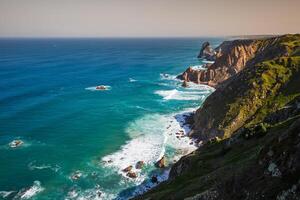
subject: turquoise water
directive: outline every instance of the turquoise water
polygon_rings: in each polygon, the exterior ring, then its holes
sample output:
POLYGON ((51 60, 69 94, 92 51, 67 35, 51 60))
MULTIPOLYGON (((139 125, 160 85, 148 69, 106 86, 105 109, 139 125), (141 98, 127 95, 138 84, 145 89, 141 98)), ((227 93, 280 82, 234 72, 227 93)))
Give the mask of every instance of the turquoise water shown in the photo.
MULTIPOLYGON (((190 149, 186 141, 179 141, 168 138, 171 130, 167 130, 165 126, 172 126, 172 130, 180 128, 174 116, 185 110, 198 107, 212 90, 206 87, 181 88, 179 81, 174 80, 174 76, 185 70, 187 66, 203 64, 196 57, 202 42, 208 38, 184 38, 180 39, 0 39, 0 46, 0 197, 8 199, 24 199, 28 198, 39 199, 104 199, 127 198, 137 191, 141 191, 141 185, 146 184, 152 174, 164 176, 166 172, 156 170, 153 164, 163 153, 170 159, 190 149), (119 171, 126 165, 133 165, 140 160, 145 161, 146 165, 141 171, 137 171, 138 179, 129 179, 119 171), (25 143, 17 148, 10 148, 8 143, 15 139, 21 139, 25 143), (109 85, 111 90, 101 91, 92 90, 97 85, 109 85), (77 181, 70 178, 77 171, 81 176, 77 181), (184 151, 178 153, 178 146, 184 151)), ((209 39, 215 46, 221 42, 221 39, 209 39)))

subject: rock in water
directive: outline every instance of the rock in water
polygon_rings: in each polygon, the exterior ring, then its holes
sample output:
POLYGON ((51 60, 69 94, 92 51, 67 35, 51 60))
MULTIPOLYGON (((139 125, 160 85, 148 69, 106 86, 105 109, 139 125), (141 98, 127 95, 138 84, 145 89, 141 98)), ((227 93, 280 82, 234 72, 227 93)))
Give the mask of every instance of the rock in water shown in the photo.
POLYGON ((202 47, 199 53, 198 58, 202 58, 212 61, 214 61, 216 57, 216 51, 211 47, 209 42, 204 42, 202 45, 202 47))
POLYGON ((13 140, 13 141, 9 143, 9 145, 11 148, 15 148, 21 146, 24 142, 21 140, 13 140))
POLYGON ((144 161, 138 161, 135 166, 136 169, 140 169, 143 168, 144 164, 145 165, 144 161))
POLYGON ((156 176, 152 176, 151 178, 151 182, 154 183, 158 183, 158 180, 156 176))
POLYGON ((126 175, 127 177, 132 178, 137 178, 137 174, 134 172, 128 172, 126 175))
POLYGON ((182 87, 188 87, 188 84, 186 80, 184 80, 183 84, 182 82, 182 87))
POLYGON ((130 172, 132 170, 133 166, 131 165, 127 167, 122 170, 124 172, 130 172))
POLYGON ((155 166, 158 168, 165 168, 166 166, 166 160, 164 155, 162 158, 155 163, 155 166))

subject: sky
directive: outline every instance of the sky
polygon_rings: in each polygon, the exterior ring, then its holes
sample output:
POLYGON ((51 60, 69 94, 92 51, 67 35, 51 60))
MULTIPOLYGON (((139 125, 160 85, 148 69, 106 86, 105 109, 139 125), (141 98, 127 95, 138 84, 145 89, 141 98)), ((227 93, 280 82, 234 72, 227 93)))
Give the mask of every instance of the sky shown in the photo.
POLYGON ((174 37, 223 36, 253 35, 272 34, 300 33, 300 0, 0 0, 0 37, 174 37))

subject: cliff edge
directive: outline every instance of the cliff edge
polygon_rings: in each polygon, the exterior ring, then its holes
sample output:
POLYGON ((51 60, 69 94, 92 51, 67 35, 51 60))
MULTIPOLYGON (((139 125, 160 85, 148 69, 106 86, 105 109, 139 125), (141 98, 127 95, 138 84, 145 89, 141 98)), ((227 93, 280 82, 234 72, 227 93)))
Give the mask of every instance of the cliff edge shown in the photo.
POLYGON ((241 59, 229 59, 228 54, 219 57, 213 66, 217 66, 217 63, 222 63, 223 69, 232 67, 240 71, 221 81, 214 93, 207 98, 202 107, 198 109, 194 117, 194 124, 191 136, 205 143, 192 153, 181 158, 171 169, 169 179, 156 187, 135 199, 175 199, 200 200, 271 199, 288 199, 295 200, 300 198, 300 55, 300 34, 294 34, 265 39, 241 41, 224 42, 221 46, 232 55, 248 55, 246 56, 237 56, 241 59), (230 64, 227 67, 224 63, 230 64))

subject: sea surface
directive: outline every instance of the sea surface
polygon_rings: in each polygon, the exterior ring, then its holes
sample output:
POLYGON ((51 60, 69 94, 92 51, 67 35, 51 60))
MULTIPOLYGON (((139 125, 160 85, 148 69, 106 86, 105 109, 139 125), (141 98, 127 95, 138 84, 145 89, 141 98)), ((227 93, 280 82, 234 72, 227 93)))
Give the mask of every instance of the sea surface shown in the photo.
POLYGON ((127 199, 153 186, 150 180, 152 176, 157 176, 159 181, 166 179, 168 175, 168 170, 158 170, 153 165, 164 154, 170 164, 195 148, 187 138, 176 138, 175 132, 182 129, 183 112, 189 112, 198 108, 213 89, 206 86, 193 85, 189 88, 181 88, 181 82, 174 78, 189 66, 201 67, 204 62, 196 58, 203 41, 210 41, 215 47, 224 39, 220 38, 188 38, 166 39, 160 38, 128 39, 8 39, 2 38, 0 44, 0 198, 7 199, 127 199), (131 164, 138 177, 134 179, 128 178, 121 170, 131 164), (25 143, 16 148, 10 148, 9 143, 18 138, 25 143), (134 168, 137 161, 144 161, 145 165, 141 171, 134 168), (100 91, 94 89, 98 85, 109 86, 108 90, 100 91))

